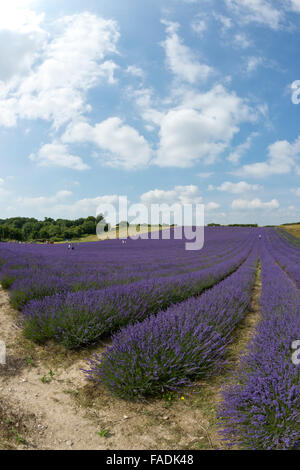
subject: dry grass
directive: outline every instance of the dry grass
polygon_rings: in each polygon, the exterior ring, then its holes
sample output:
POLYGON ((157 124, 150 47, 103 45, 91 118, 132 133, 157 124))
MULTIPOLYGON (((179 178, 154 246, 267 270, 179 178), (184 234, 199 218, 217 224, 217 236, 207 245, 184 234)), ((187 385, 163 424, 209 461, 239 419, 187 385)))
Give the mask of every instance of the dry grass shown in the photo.
POLYGON ((285 230, 292 235, 298 238, 300 238, 300 224, 296 224, 296 225, 283 225, 278 228, 285 230))
MULTIPOLYGON (((69 240, 73 243, 90 242, 102 241, 111 239, 126 238, 136 235, 135 228, 131 226, 127 229, 126 227, 121 227, 119 231, 113 228, 108 232, 104 232, 101 236, 94 234, 90 235, 80 238, 69 240)), ((151 227, 145 226, 141 226, 140 230, 137 234, 143 234, 155 232, 163 230, 168 229, 167 227, 162 227, 158 225, 152 225, 151 227)), ((59 244, 66 243, 64 240, 60 242, 55 242, 59 244)))

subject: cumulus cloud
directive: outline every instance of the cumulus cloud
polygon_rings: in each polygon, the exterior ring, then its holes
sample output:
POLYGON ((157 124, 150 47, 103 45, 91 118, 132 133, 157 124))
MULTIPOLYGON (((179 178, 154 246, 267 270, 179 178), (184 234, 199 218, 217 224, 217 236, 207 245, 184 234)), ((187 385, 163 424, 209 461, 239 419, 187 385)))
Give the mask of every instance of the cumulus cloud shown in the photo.
POLYGON ((264 61, 262 57, 256 56, 252 56, 247 59, 247 63, 246 68, 247 73, 249 73, 253 72, 257 69, 259 65, 263 64, 264 61))
POLYGON ((0 82, 9 82, 13 79, 20 76, 24 76, 29 73, 31 68, 35 61, 42 52, 48 37, 47 32, 43 29, 42 25, 45 15, 31 10, 30 7, 36 2, 23 0, 12 0, 12 1, 0 3, 0 82))
POLYGON ((163 167, 174 166, 183 168, 193 166, 195 162, 201 159, 208 163, 213 163, 220 154, 228 147, 233 136, 239 132, 239 126, 242 122, 255 120, 256 116, 253 110, 249 108, 245 101, 233 93, 228 92, 222 85, 217 85, 206 93, 185 93, 181 106, 171 109, 163 115, 160 124, 160 144, 155 160, 156 164, 163 167))
POLYGON ((101 211, 101 207, 105 207, 106 204, 110 204, 117 207, 119 199, 119 195, 105 195, 92 198, 87 198, 76 200, 78 201, 67 202, 68 198, 73 194, 69 191, 65 190, 60 190, 54 196, 23 197, 16 198, 16 203, 19 207, 30 208, 31 214, 33 210, 38 214, 45 216, 45 211, 50 216, 57 218, 67 218, 71 219, 89 216, 99 214, 101 211))
POLYGON ((38 32, 42 32, 41 24, 44 19, 44 13, 38 13, 32 10, 32 8, 36 2, 36 0, 11 0, 8 2, 1 2, 0 7, 0 29, 22 33, 30 34, 38 32))
POLYGON ((223 182, 220 186, 216 188, 218 191, 231 193, 234 194, 240 194, 254 191, 254 192, 258 191, 262 189, 261 186, 254 184, 250 184, 244 181, 241 181, 237 183, 234 183, 226 181, 227 182, 223 182))
POLYGON ((40 35, 36 36, 31 34, 30 35, 22 33, 6 30, 0 30, 0 81, 6 82, 16 77, 28 74, 36 58, 36 52, 42 44, 40 35))
POLYGON ((105 207, 106 204, 110 204, 117 208, 119 199, 119 195, 104 195, 91 198, 84 198, 76 201, 71 204, 57 204, 52 206, 50 213, 56 216, 66 217, 70 218, 87 217, 91 215, 97 215, 102 212, 101 207, 105 207))
POLYGON ((67 146, 59 142, 55 141, 54 143, 48 144, 43 145, 39 150, 37 154, 32 154, 29 156, 30 160, 37 163, 40 166, 52 167, 54 166, 68 168, 80 171, 84 170, 89 169, 89 166, 85 164, 79 156, 76 156, 69 153, 67 146))
POLYGON ((0 177, 0 200, 4 200, 10 193, 7 189, 5 189, 4 183, 5 185, 5 181, 4 179, 0 177))
POLYGON ((231 152, 227 159, 232 163, 235 164, 239 163, 240 160, 244 155, 251 147, 252 141, 254 137, 258 136, 258 132, 254 132, 249 136, 248 136, 245 142, 237 146, 233 152, 231 152))
POLYGON ((268 147, 268 159, 264 162, 259 162, 245 165, 234 173, 238 175, 246 177, 255 177, 263 178, 271 175, 280 174, 286 174, 290 173, 292 169, 295 169, 298 174, 300 170, 297 162, 300 152, 300 136, 292 144, 285 140, 275 142, 268 147))
POLYGON ((258 198, 256 198, 252 200, 238 199, 233 200, 231 205, 233 209, 240 210, 245 210, 268 209, 275 209, 279 208, 279 202, 275 199, 270 200, 272 201, 267 202, 263 202, 258 198))
POLYGON ((135 65, 131 65, 127 67, 126 71, 127 73, 132 75, 136 77, 143 78, 144 78, 144 71, 139 67, 135 65))
POLYGON ((202 197, 198 187, 194 185, 189 185, 187 186, 175 186, 173 189, 169 190, 154 189, 142 194, 140 198, 142 203, 149 204, 187 204, 198 204, 202 203, 202 197))
POLYGON ((300 197, 300 187, 296 189, 292 189, 291 191, 297 196, 300 197))
POLYGON ((249 47, 251 44, 251 42, 244 33, 237 33, 234 37, 234 44, 239 47, 244 49, 249 47))
POLYGON ((206 20, 202 17, 197 16, 191 23, 192 30, 198 34, 202 34, 207 28, 207 24, 206 20))
POLYGON ((290 5, 289 5, 291 10, 296 12, 300 12, 300 0, 288 0, 290 1, 290 5))
POLYGON ((83 113, 90 111, 90 106, 86 104, 86 91, 103 81, 110 83, 115 83, 114 72, 118 66, 108 56, 117 53, 116 45, 119 38, 118 26, 115 21, 105 19, 86 12, 60 18, 56 23, 56 29, 52 36, 45 34, 43 46, 41 50, 32 46, 32 34, 25 40, 19 37, 14 39, 10 46, 14 53, 9 59, 3 73, 10 75, 17 73, 20 68, 26 70, 26 76, 21 80, 13 80, 5 89, 0 90, 0 111, 9 115, 0 121, 2 125, 12 126, 16 124, 17 117, 31 119, 41 119, 52 121, 56 128, 73 118, 83 113), (35 60, 33 64, 33 55, 35 60))
POLYGON ((277 9, 271 1, 267 0, 226 0, 227 7, 233 12, 242 23, 248 23, 253 22, 270 27, 271 29, 278 30, 282 23, 284 17, 283 12, 277 9))
POLYGON ((59 190, 55 195, 47 197, 46 196, 30 197, 19 197, 17 200, 18 204, 22 205, 31 206, 44 207, 48 205, 51 205, 64 200, 73 194, 71 193, 73 192, 66 190, 59 190))
POLYGON ((139 113, 144 120, 154 125, 159 126, 163 117, 163 112, 162 112, 155 108, 155 106, 153 103, 153 93, 152 89, 148 88, 144 88, 134 89, 131 86, 127 91, 128 96, 133 99, 135 103, 139 113))
POLYGON ((138 133, 136 129, 123 123, 121 119, 117 117, 112 117, 93 126, 84 121, 72 123, 68 128, 62 138, 63 142, 71 143, 88 142, 96 144, 104 153, 101 156, 107 165, 115 167, 120 167, 126 169, 132 169, 144 167, 150 162, 152 151, 145 138, 138 133))
POLYGON ((223 32, 231 28, 232 26, 232 20, 230 17, 220 14, 214 13, 214 15, 215 19, 221 23, 223 30, 223 32))
POLYGON ((210 202, 205 204, 205 210, 211 211, 218 210, 216 209, 220 208, 220 204, 214 202, 210 202))
POLYGON ((167 38, 162 44, 165 50, 167 63, 168 67, 176 77, 189 83, 193 84, 200 80, 206 80, 213 70, 210 66, 200 63, 195 55, 187 46, 183 44, 177 32, 179 24, 162 20, 162 23, 166 25, 167 38))
POLYGON ((196 175, 200 177, 200 178, 204 178, 205 179, 211 177, 213 174, 213 172, 201 172, 196 175))

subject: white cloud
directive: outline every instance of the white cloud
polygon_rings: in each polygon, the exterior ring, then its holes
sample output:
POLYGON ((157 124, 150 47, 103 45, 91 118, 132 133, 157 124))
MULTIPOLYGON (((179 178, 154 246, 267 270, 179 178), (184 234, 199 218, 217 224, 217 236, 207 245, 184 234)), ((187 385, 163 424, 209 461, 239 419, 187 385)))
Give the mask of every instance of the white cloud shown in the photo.
POLYGON ((242 23, 248 23, 253 22, 264 25, 268 26, 272 29, 277 30, 280 28, 283 17, 283 12, 275 8, 270 1, 266 0, 226 0, 227 7, 233 11, 237 15, 239 19, 242 23))
POLYGON ((234 164, 237 164, 243 156, 251 147, 252 141, 254 137, 258 136, 258 132, 253 132, 246 140, 245 142, 237 146, 233 152, 231 152, 227 159, 229 161, 234 164))
POLYGON ((202 17, 197 17, 192 21, 191 26, 193 31, 201 35, 207 29, 207 25, 206 20, 202 17))
POLYGON ((144 71, 139 67, 135 65, 131 65, 127 67, 126 71, 127 73, 140 78, 144 78, 144 71))
POLYGON ((290 173, 292 169, 295 169, 298 174, 300 169, 297 163, 297 159, 300 155, 300 136, 291 144, 285 140, 275 142, 268 147, 268 159, 264 162, 259 162, 245 165, 240 169, 233 173, 239 176, 263 178, 275 174, 286 174, 290 173))
POLYGON ((0 120, 3 125, 11 126, 16 124, 17 117, 31 119, 42 119, 52 121, 57 128, 69 120, 83 113, 90 111, 91 107, 86 104, 86 91, 103 81, 110 83, 115 83, 114 72, 117 66, 108 56, 117 53, 116 44, 119 38, 118 26, 115 21, 101 18, 89 13, 83 13, 65 17, 56 21, 56 32, 40 47, 35 50, 31 42, 31 35, 27 37, 27 42, 19 37, 14 39, 16 44, 10 46, 14 52, 3 72, 7 75, 12 75, 23 70, 26 75, 22 80, 12 80, 7 88, 0 90, 0 107, 1 113, 7 113, 6 117, 0 120))
POLYGON ((251 44, 251 42, 244 33, 237 33, 234 37, 234 44, 240 48, 248 48, 251 44))
POLYGON ((44 19, 44 13, 37 13, 30 8, 37 2, 33 0, 11 0, 8 2, 1 2, 0 7, 0 30, 3 29, 20 33, 28 33, 41 32, 40 25, 44 19))
POLYGON ((67 190, 60 190, 53 196, 45 197, 47 196, 31 197, 19 197, 17 200, 18 204, 20 205, 42 207, 40 208, 47 206, 47 205, 51 205, 56 203, 62 201, 72 195, 72 192, 71 192, 67 190))
POLYGON ((213 172, 201 172, 196 175, 200 177, 200 178, 204 178, 205 179, 211 177, 213 174, 213 172))
POLYGON ((70 218, 85 217, 92 215, 98 215, 101 211, 101 206, 108 204, 110 204, 117 207, 119 199, 119 196, 115 195, 105 195, 92 198, 86 198, 78 200, 71 204, 58 204, 52 207, 52 213, 57 215, 66 216, 70 218))
POLYGON ((200 63, 194 53, 186 46, 182 42, 177 33, 177 29, 179 28, 179 24, 162 20, 162 23, 166 25, 167 38, 162 44, 165 50, 168 67, 176 77, 182 80, 193 84, 200 80, 206 80, 213 70, 210 66, 200 63))
POLYGON ((300 187, 296 189, 292 189, 291 191, 297 196, 300 197, 300 187))
POLYGON ((233 209, 239 210, 243 210, 247 209, 251 210, 262 209, 275 209, 279 208, 279 204, 277 200, 275 199, 270 200, 272 201, 267 202, 263 202, 258 198, 256 198, 252 200, 239 199, 233 200, 231 205, 233 209))
POLYGON ((32 154, 29 156, 30 160, 37 163, 40 166, 52 167, 53 166, 68 168, 81 171, 89 168, 89 166, 85 164, 79 156, 75 156, 69 153, 66 145, 60 143, 60 142, 55 141, 52 143, 43 145, 39 150, 37 154, 32 154))
POLYGON ((19 76, 23 76, 29 73, 34 62, 37 57, 37 52, 42 46, 42 42, 43 38, 39 35, 29 34, 31 35, 7 30, 0 30, 0 81, 7 83, 14 78, 19 76))
POLYGON ((172 109, 163 116, 160 125, 160 144, 155 163, 161 167, 174 166, 183 168, 193 166, 196 161, 202 159, 207 163, 212 163, 228 146, 234 135, 239 132, 240 123, 254 120, 256 116, 243 100, 234 93, 228 93, 222 85, 218 85, 205 94, 191 92, 184 95, 181 106, 172 109))
POLYGON ((212 211, 216 210, 216 209, 220 208, 220 204, 214 202, 210 202, 206 204, 205 205, 205 210, 212 211))
POLYGON ((219 21, 222 25, 223 29, 223 31, 226 30, 230 29, 232 26, 232 20, 230 17, 223 15, 214 13, 214 16, 218 22, 219 21))
POLYGON ((9 197, 10 193, 9 191, 5 189, 4 184, 5 184, 5 180, 2 178, 0 178, 0 200, 5 200, 8 195, 9 197))
POLYGON ((256 70, 260 64, 261 65, 262 65, 264 61, 262 57, 258 57, 252 56, 247 59, 247 63, 246 68, 247 73, 250 73, 256 70))
POLYGON ((24 197, 20 197, 16 199, 16 205, 19 207, 26 207, 30 214, 34 211, 44 217, 46 215, 58 218, 66 218, 71 219, 90 216, 91 215, 96 215, 97 209, 106 204, 113 204, 116 208, 120 197, 116 195, 107 195, 90 198, 81 199, 71 203, 67 203, 66 200, 73 194, 69 191, 63 190, 57 192, 54 196, 24 197))
POLYGON ((152 155, 152 151, 146 139, 142 136, 132 127, 123 123, 121 119, 117 117, 113 117, 92 126, 85 122, 77 122, 70 124, 62 138, 65 143, 88 142, 96 144, 100 149, 107 153, 103 155, 106 165, 128 169, 142 168, 149 164, 152 155))
POLYGON ((198 204, 202 203, 202 197, 198 187, 194 185, 190 185, 188 186, 177 186, 170 190, 165 190, 155 189, 142 194, 140 198, 142 203, 147 204, 163 204, 163 203, 171 205, 176 203, 179 204, 198 204))
POLYGON ((35 3, 34 1, 18 0, 12 0, 12 1, 0 3, 0 80, 7 83, 16 77, 28 74, 34 62, 42 51, 48 36, 47 32, 41 26, 44 21, 45 15, 36 13, 29 8, 35 3))
POLYGON ((296 12, 300 12, 300 0, 289 0, 290 2, 290 8, 291 10, 296 12))
POLYGON ((234 194, 240 194, 249 192, 254 191, 258 191, 262 189, 261 186, 257 185, 250 184, 244 181, 241 181, 237 183, 234 183, 226 181, 216 188, 219 191, 226 192, 234 194))
POLYGON ((129 97, 133 98, 136 105, 141 116, 144 120, 156 125, 160 125, 161 121, 163 117, 163 113, 155 109, 153 102, 153 94, 152 90, 148 88, 144 88, 134 89, 130 87, 127 91, 129 97))

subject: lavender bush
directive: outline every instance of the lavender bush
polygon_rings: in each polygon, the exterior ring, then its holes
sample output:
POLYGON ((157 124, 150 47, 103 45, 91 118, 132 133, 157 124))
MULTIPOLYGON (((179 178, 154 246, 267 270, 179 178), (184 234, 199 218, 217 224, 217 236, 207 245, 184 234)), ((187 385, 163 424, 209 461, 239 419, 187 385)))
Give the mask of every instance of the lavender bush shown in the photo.
POLYGON ((31 300, 67 291, 74 292, 93 289, 97 290, 114 285, 126 285, 141 280, 161 278, 197 271, 210 267, 230 259, 245 248, 253 236, 253 229, 246 229, 238 230, 234 228, 217 229, 205 228, 205 234, 206 240, 204 248, 198 252, 187 252, 184 248, 185 240, 129 240, 124 247, 119 240, 77 244, 74 251, 68 251, 65 245, 28 245, 24 244, 0 243, 0 257, 6 258, 6 262, 0 269, 0 281, 5 288, 9 288, 13 306, 20 309, 31 300), (52 286, 49 292, 49 284, 56 287, 54 293, 52 286))
POLYGON ((256 329, 256 333, 253 340, 249 343, 246 354, 242 359, 240 368, 236 375, 236 385, 225 388, 223 393, 224 401, 219 411, 219 416, 223 424, 223 436, 231 445, 235 444, 244 449, 270 450, 275 449, 293 449, 299 444, 300 428, 300 367, 293 364, 291 346, 293 341, 300 338, 300 296, 297 288, 276 263, 274 259, 268 251, 266 241, 264 241, 262 252, 262 287, 261 302, 262 318, 256 329))
POLYGON ((110 334, 124 326, 139 321, 168 307, 172 304, 180 302, 194 295, 198 295, 206 288, 221 280, 232 272, 244 261, 248 254, 249 246, 247 249, 237 255, 230 260, 204 270, 172 277, 141 281, 125 286, 116 286, 96 291, 84 291, 47 297, 41 301, 32 301, 24 309, 22 322, 25 336, 30 339, 41 342, 54 338, 69 348, 74 348, 97 341, 100 337, 110 334))
POLYGON ((89 361, 90 369, 86 371, 89 378, 104 385, 113 393, 123 398, 130 399, 150 395, 155 395, 170 390, 180 390, 184 386, 189 385, 193 379, 205 376, 221 366, 224 356, 225 348, 231 340, 232 332, 248 310, 251 297, 251 292, 255 277, 257 258, 257 243, 246 262, 233 274, 197 298, 192 298, 150 317, 142 322, 131 325, 121 331, 113 337, 113 343, 101 357, 96 355, 89 361))

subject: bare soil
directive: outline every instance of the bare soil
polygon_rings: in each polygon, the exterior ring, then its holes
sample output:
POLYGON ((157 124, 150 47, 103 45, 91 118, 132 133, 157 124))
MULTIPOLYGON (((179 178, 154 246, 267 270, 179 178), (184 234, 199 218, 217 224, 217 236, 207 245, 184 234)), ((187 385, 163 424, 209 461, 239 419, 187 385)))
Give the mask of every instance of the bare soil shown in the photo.
POLYGON ((221 399, 220 391, 223 382, 231 379, 231 370, 238 366, 239 358, 252 334, 259 318, 259 296, 261 283, 258 269, 251 307, 248 315, 236 331, 235 338, 228 351, 229 363, 223 373, 217 377, 200 382, 181 396, 175 396, 141 402, 128 402, 112 396, 105 390, 87 382, 81 370, 86 368, 86 358, 94 352, 101 353, 107 344, 103 344, 94 351, 90 350, 77 353, 68 351, 54 344, 39 346, 27 341, 16 326, 16 313, 10 306, 7 292, 0 288, 0 339, 6 343, 7 353, 6 365, 0 365, 0 449, 61 449, 154 450, 158 449, 165 450, 220 449, 224 448, 218 434, 218 424, 216 416, 217 407, 221 399))

